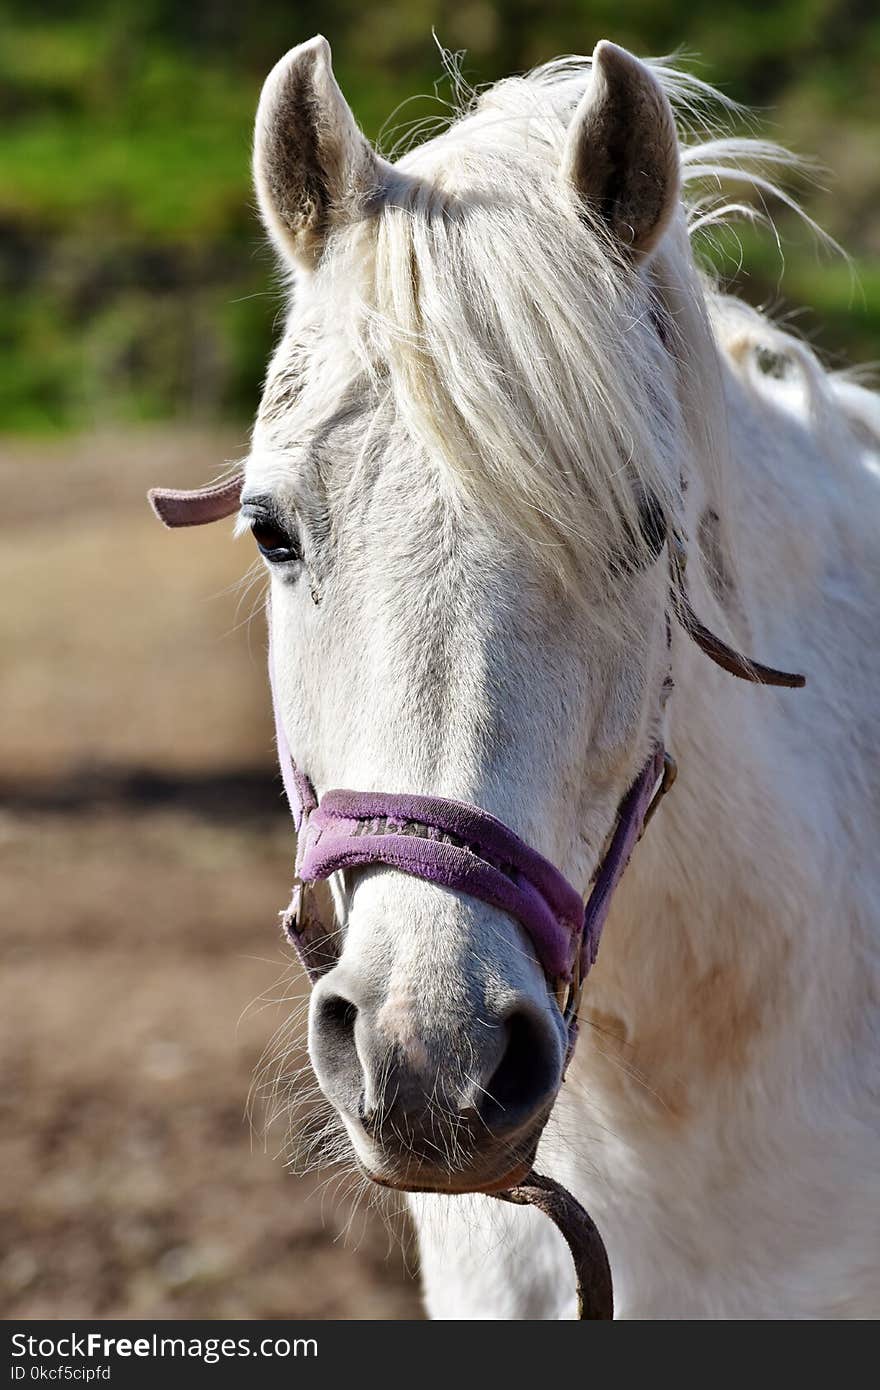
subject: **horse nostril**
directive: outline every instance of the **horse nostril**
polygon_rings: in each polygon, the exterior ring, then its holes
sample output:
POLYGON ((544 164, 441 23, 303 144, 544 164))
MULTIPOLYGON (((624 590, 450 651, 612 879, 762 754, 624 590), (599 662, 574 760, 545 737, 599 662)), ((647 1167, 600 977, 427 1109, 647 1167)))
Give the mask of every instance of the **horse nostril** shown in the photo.
POLYGON ((543 1106, 549 1103, 558 1088, 560 1077, 560 1050, 550 1023, 543 1016, 520 1007, 509 1014, 504 1024, 507 1035, 507 1042, 503 1055, 490 1080, 479 1105, 482 1120, 497 1134, 509 1133, 535 1117, 543 1106))
POLYGON ((363 1104, 363 1077, 355 1040, 355 1026, 359 1013, 357 1005, 340 994, 329 992, 313 996, 313 1010, 310 1025, 310 1046, 317 1069, 329 1081, 334 1100, 351 1113, 357 1114, 363 1104))
POLYGON ((329 1034, 336 1034, 340 1041, 348 1041, 353 1037, 354 1025, 358 1015, 358 1008, 353 1002, 339 995, 328 994, 321 998, 316 1011, 318 1024, 329 1034))

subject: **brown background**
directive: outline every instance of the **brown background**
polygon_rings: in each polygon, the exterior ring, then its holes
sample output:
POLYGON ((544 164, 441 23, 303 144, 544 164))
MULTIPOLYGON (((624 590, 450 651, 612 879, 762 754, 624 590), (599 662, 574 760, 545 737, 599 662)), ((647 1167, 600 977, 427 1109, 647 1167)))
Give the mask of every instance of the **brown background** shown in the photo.
POLYGON ((231 540, 231 524, 171 535, 153 520, 142 495, 152 482, 185 484, 209 478, 243 448, 243 435, 177 431, 6 445, 1 452, 0 635, 0 769, 0 952, 3 962, 0 1019, 0 1299, 5 1317, 402 1317, 419 1315, 417 1289, 403 1257, 410 1239, 401 1219, 337 1167, 300 1178, 286 1168, 285 1083, 304 1062, 299 1025, 246 1108, 261 1054, 304 996, 303 978, 278 936, 277 915, 289 888, 293 837, 275 773, 266 686, 261 589, 241 584, 253 561, 250 542, 231 540), (281 1114, 265 1134, 266 1104, 275 1081, 281 1114))

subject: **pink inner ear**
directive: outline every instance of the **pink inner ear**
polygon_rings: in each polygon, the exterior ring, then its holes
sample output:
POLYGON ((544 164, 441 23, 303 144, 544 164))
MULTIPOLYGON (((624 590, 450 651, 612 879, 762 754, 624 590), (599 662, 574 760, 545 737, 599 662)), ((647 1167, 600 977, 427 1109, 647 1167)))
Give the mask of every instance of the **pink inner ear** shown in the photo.
POLYGON ((233 514, 238 510, 243 479, 243 473, 239 472, 227 480, 198 489, 188 490, 153 488, 148 493, 148 499, 156 515, 165 526, 172 528, 201 525, 217 521, 233 514))

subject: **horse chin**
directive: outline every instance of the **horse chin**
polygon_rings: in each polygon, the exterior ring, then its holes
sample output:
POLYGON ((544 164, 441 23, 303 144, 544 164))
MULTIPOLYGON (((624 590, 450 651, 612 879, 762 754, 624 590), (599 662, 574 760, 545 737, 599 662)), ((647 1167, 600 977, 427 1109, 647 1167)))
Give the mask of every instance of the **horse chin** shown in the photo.
POLYGON ((379 1175, 364 1168, 365 1175, 378 1186, 408 1193, 428 1193, 440 1195, 493 1194, 510 1190, 523 1182, 533 1167, 532 1161, 521 1161, 500 1178, 483 1179, 471 1178, 464 1174, 448 1173, 422 1182, 420 1170, 403 1180, 379 1175))
POLYGON ((533 1167, 539 1142, 544 1126, 543 1122, 518 1144, 506 1144, 494 1153, 490 1148, 482 1155, 475 1155, 467 1166, 456 1170, 412 1153, 386 1155, 381 1150, 367 1151, 363 1144, 355 1142, 355 1156, 359 1167, 366 1177, 378 1186, 409 1193, 431 1193, 453 1195, 479 1193, 490 1194, 507 1191, 523 1182, 533 1167))

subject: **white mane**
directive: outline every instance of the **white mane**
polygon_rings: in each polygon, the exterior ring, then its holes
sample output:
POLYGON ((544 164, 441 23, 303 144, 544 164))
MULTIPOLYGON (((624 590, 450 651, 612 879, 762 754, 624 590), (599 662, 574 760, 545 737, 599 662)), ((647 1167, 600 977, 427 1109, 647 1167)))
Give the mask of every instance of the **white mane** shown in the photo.
MULTIPOLYGON (((767 220, 767 198, 801 211, 776 180, 800 161, 771 142, 721 133, 740 109, 703 81, 660 60, 652 65, 676 112, 681 138, 682 212, 644 273, 628 273, 601 227, 564 195, 557 173, 569 120, 589 81, 591 60, 573 56, 472 93, 456 80, 459 107, 445 131, 406 153, 396 167, 402 175, 378 211, 337 243, 339 285, 359 284, 355 351, 427 453, 488 514, 518 525, 564 577, 571 563, 613 569, 638 530, 636 508, 643 496, 658 498, 669 517, 680 518, 680 475, 698 476, 716 504, 728 482, 726 416, 717 347, 742 364, 765 350, 788 359, 805 373, 814 401, 832 402, 834 384, 808 348, 757 313, 724 296, 694 258, 690 238, 704 245, 716 227, 735 219, 767 220), (731 201, 722 190, 732 182, 755 201, 731 201), (690 442, 690 459, 681 459, 682 437, 690 442)), ((849 384, 846 397, 870 396, 849 384)))

